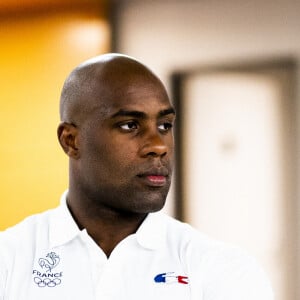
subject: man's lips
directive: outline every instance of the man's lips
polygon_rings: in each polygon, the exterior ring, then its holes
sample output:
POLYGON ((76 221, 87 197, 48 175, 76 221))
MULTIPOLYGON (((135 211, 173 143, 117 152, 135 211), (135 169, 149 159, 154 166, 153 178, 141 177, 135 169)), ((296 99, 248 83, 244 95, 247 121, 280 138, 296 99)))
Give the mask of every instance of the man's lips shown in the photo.
POLYGON ((166 183, 166 176, 160 175, 150 175, 146 176, 147 180, 153 184, 154 185, 162 186, 163 185, 166 183))
POLYGON ((138 178, 140 178, 143 183, 148 186, 156 187, 160 187, 164 186, 167 182, 167 176, 159 175, 139 175, 138 178))
POLYGON ((155 170, 150 170, 144 173, 138 175, 139 179, 140 177, 144 183, 149 186, 158 187, 164 186, 167 183, 168 173, 167 169, 159 169, 161 170, 153 169, 155 170))

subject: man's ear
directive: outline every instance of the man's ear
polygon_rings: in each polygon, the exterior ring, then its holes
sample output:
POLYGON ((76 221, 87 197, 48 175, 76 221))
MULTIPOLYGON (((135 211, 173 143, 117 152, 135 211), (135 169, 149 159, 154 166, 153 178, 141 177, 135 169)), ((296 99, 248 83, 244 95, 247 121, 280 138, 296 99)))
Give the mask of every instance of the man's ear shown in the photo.
POLYGON ((80 155, 79 154, 79 141, 78 130, 75 125, 69 123, 63 122, 59 124, 57 131, 58 139, 65 153, 71 158, 78 159, 80 155))

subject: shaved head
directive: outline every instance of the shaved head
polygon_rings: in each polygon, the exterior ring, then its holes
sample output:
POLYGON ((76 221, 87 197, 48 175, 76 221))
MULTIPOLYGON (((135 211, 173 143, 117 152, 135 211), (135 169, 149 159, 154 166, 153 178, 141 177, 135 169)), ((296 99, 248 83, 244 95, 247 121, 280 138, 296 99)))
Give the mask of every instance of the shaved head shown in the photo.
POLYGON ((65 152, 69 157, 69 183, 68 202, 75 215, 79 216, 84 212, 88 211, 89 217, 99 218, 99 214, 110 212, 126 214, 140 214, 144 217, 146 213, 159 210, 164 204, 171 180, 173 156, 173 133, 172 129, 175 117, 175 113, 164 86, 157 76, 143 64, 132 58, 121 54, 106 54, 91 59, 81 64, 71 72, 64 84, 61 96, 60 107, 61 122, 57 131, 60 144, 65 152))
POLYGON ((125 91, 130 93, 131 83, 140 81, 140 85, 147 80, 147 84, 151 83, 158 84, 164 89, 162 84, 158 77, 151 72, 147 67, 136 60, 128 56, 120 54, 115 54, 111 53, 98 56, 84 62, 74 69, 67 78, 64 84, 61 95, 60 104, 60 117, 62 122, 79 125, 89 116, 91 112, 97 110, 101 113, 107 113, 107 108, 105 103, 117 97, 122 97, 125 91), (126 87, 126 91, 123 88, 126 87))

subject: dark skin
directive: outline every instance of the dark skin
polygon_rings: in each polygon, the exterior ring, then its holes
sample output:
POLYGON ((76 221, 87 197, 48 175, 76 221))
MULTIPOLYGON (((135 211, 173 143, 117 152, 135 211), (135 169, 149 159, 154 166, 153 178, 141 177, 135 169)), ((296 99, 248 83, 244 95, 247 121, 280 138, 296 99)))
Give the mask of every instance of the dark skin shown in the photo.
POLYGON ((126 56, 109 54, 99 57, 80 66, 74 70, 66 81, 62 92, 61 103, 61 123, 58 128, 58 136, 61 146, 69 157, 69 190, 67 198, 67 203, 74 218, 80 228, 86 228, 89 234, 105 253, 108 257, 119 242, 136 231, 148 213, 160 210, 164 205, 171 181, 173 158, 173 133, 172 129, 175 117, 175 113, 164 87, 159 79, 148 69, 138 62, 126 56))

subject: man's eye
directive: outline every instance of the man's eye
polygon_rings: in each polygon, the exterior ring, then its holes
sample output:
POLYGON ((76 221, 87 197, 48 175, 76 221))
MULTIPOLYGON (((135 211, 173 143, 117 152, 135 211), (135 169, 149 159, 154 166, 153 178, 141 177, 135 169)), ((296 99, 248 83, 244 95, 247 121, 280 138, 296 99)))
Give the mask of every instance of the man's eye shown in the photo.
POLYGON ((126 131, 131 131, 137 129, 137 125, 136 122, 126 122, 128 123, 124 123, 118 126, 120 127, 120 128, 126 131))
POLYGON ((170 130, 173 126, 173 124, 168 122, 166 122, 158 126, 158 129, 163 132, 166 132, 170 130))

